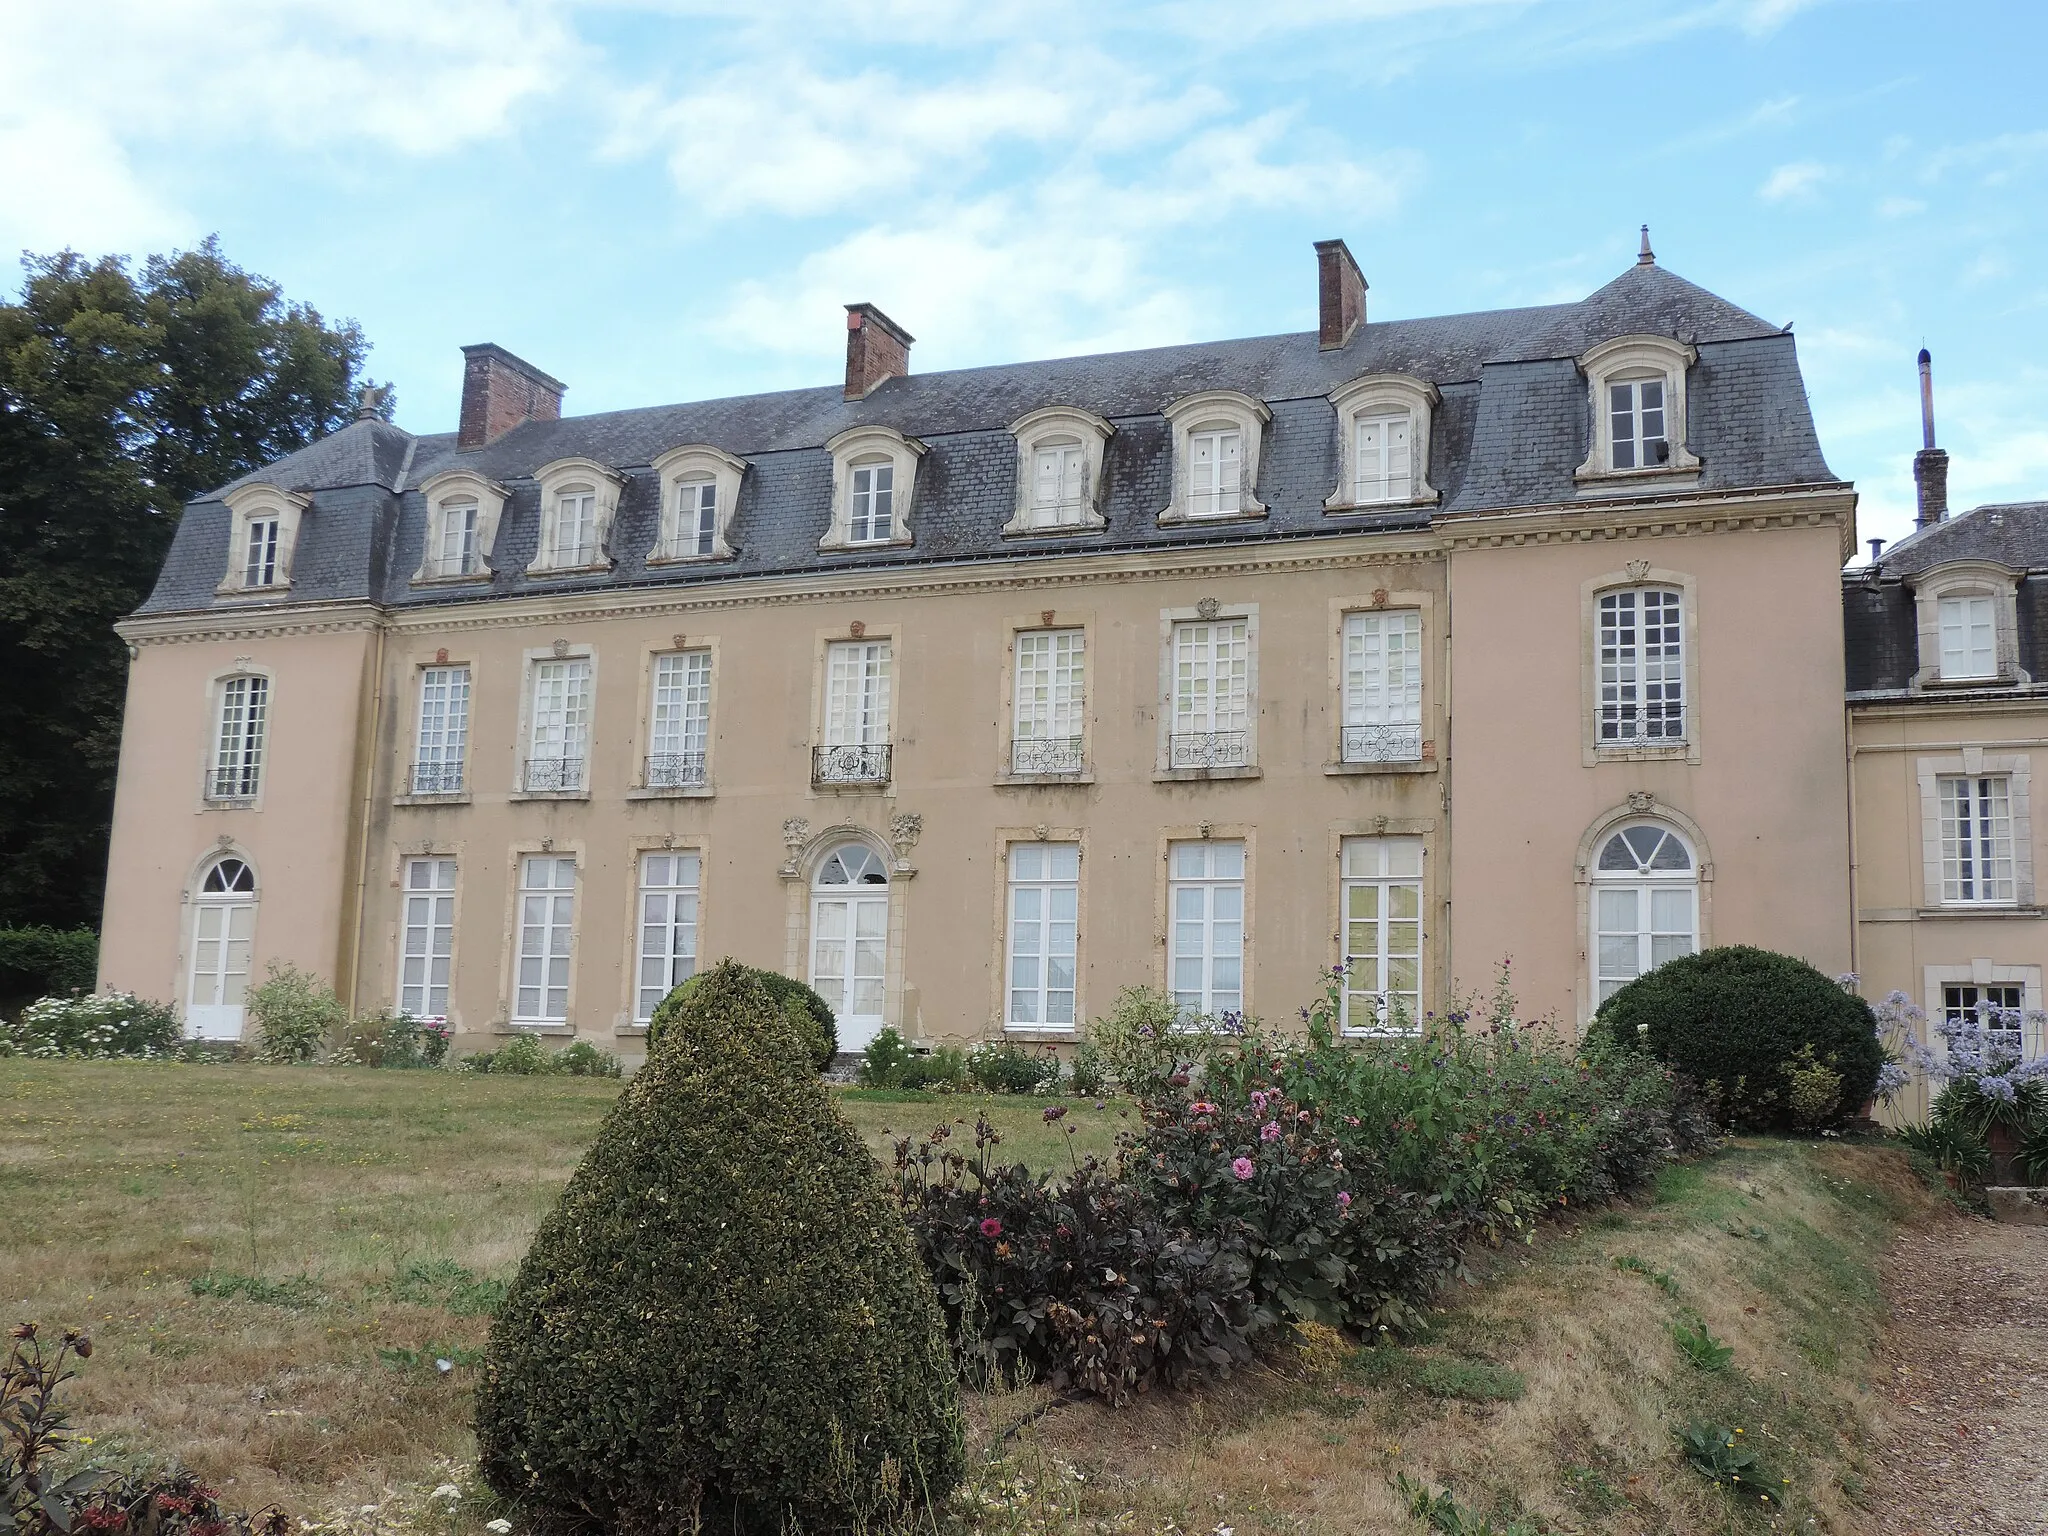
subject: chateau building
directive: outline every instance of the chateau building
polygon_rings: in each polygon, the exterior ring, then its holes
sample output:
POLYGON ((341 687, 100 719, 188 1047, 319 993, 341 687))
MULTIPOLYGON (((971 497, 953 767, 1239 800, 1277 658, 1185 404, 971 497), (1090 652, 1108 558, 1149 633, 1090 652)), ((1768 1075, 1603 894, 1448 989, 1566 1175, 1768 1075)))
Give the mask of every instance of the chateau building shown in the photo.
MULTIPOLYGON (((1790 334, 1657 266, 1645 240, 1639 261, 1582 302, 1430 319, 1370 321, 1365 283, 1342 241, 1320 243, 1314 332, 922 375, 909 371, 912 337, 869 304, 848 306, 844 385, 564 419, 561 383, 495 345, 467 347, 459 430, 422 437, 367 419, 189 505, 153 595, 121 628, 133 654, 105 917, 102 982, 175 1000, 193 1034, 238 1037, 245 989, 275 960, 328 976, 349 1005, 446 1017, 465 1050, 517 1031, 590 1038, 634 1056, 654 1003, 697 965, 728 954, 810 980, 839 1011, 842 1050, 893 1024, 914 1040, 1070 1039, 1130 984, 1166 988, 1187 1011, 1291 1013, 1333 962, 1348 962, 1346 1027, 1381 1030, 1485 988, 1508 956, 1524 1011, 1575 1024, 1642 969, 1709 943, 1757 942, 1841 972, 1877 917, 1852 922, 1840 570, 1854 546, 1854 494, 1821 457, 1790 334)), ((1997 656, 2032 671, 2007 584, 1997 656)), ((1887 565, 1881 595, 1932 567, 1887 565)))

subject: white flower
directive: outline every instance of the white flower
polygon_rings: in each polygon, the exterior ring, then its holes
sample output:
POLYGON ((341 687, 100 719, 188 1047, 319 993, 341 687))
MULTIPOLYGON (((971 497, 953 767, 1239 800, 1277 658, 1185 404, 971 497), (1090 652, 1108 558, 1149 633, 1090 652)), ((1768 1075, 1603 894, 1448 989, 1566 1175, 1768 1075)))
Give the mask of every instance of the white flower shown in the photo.
POLYGON ((497 1536, 508 1536, 512 1529, 511 1521, 500 1518, 486 1523, 485 1529, 492 1532, 497 1536))
POLYGON ((445 1483, 436 1487, 429 1497, 445 1499, 460 1499, 462 1490, 457 1485, 450 1483, 445 1483))

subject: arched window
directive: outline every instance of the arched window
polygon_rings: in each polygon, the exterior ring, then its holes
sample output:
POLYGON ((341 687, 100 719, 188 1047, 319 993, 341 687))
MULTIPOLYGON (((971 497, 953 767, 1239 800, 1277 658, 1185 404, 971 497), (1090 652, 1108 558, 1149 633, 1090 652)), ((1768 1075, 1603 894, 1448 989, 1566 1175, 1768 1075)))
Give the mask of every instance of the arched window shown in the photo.
POLYGON ((811 984, 836 1015, 839 1050, 862 1051, 882 1027, 889 926, 888 870, 882 858, 863 843, 847 843, 833 850, 822 862, 813 883, 812 916, 811 984))
POLYGON ((1695 952, 1698 947, 1698 869, 1693 850, 1676 830, 1661 822, 1645 821, 1626 825, 1607 835, 1600 847, 1592 874, 1596 1008, 1630 981, 1670 959, 1695 952))
POLYGON ((216 862, 209 870, 202 884, 202 895, 245 893, 253 894, 255 889, 253 872, 245 861, 228 856, 216 862))
POLYGON ((194 903, 185 1016, 186 1034, 193 1039, 238 1040, 241 1036, 257 906, 255 875, 250 865, 240 857, 229 855, 216 859, 202 876, 194 903))

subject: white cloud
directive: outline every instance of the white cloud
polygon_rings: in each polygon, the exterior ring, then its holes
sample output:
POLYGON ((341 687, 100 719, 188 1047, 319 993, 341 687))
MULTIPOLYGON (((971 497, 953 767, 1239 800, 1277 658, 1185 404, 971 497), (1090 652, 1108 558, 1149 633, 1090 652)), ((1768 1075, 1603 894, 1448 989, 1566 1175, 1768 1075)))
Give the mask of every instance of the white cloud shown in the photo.
POLYGON ((1927 204, 1921 200, 1904 196, 1892 195, 1881 199, 1876 206, 1877 215, 1886 219, 1905 218, 1925 211, 1927 204))
POLYGON ((1773 170, 1759 189, 1758 196, 1768 202, 1778 202, 1810 196, 1815 188, 1830 174, 1827 168, 1814 162, 1797 162, 1779 166, 1773 170))

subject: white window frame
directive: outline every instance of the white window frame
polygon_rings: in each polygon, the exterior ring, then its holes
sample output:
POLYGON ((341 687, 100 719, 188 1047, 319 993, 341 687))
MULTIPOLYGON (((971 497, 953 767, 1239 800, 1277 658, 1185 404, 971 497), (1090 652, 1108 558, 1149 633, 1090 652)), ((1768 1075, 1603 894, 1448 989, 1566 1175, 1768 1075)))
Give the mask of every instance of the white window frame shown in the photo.
POLYGON ((1072 1035, 1080 1021, 1079 950, 1081 845, 1076 841, 1031 841, 1010 842, 1006 859, 1006 919, 1003 985, 1005 1031, 1034 1034, 1072 1035), (1055 968, 1063 960, 1065 986, 1056 986, 1055 968))
POLYGON ((890 745, 893 698, 893 641, 889 638, 867 638, 826 643, 824 662, 824 688, 820 742, 825 747, 890 745))
POLYGON ((1988 593, 1967 593, 1940 597, 1936 601, 1939 642, 1938 672, 1943 681, 1990 680, 1998 676, 1997 599, 1988 593))
POLYGON ((2021 572, 1993 561, 1950 561, 1908 578, 1915 598, 1918 665, 1910 686, 1916 689, 1941 686, 1980 687, 2031 682, 2033 677, 2018 665, 2016 595, 2021 572), (1992 629, 1988 669, 1981 654, 1972 659, 1965 651, 1965 669, 1959 672, 1949 667, 1949 604, 1987 602, 1992 629))
POLYGON ((1333 391, 1329 397, 1338 417, 1339 475, 1337 486, 1324 505, 1327 513, 1366 512, 1437 503, 1441 494, 1427 482, 1434 411, 1441 401, 1435 385, 1406 374, 1380 374, 1362 376, 1333 391), (1364 421, 1406 415, 1409 432, 1409 472, 1406 493, 1367 496, 1361 456, 1360 427, 1364 421))
POLYGON ((1425 850, 1421 837, 1343 837, 1339 850, 1340 941, 1345 969, 1340 1027, 1347 1036, 1415 1034, 1422 1028, 1423 970, 1427 936, 1424 897, 1425 850), (1413 961, 1412 987, 1398 987, 1397 962, 1413 961), (1355 911, 1354 896, 1371 895, 1370 912, 1355 911), (1394 910, 1412 899, 1412 914, 1394 910), (1395 1002, 1406 1027, 1395 1026, 1395 1002), (1370 948, 1358 941, 1369 936, 1370 948))
POLYGON ((648 754, 643 781, 645 788, 699 787, 708 783, 713 652, 707 647, 656 653, 650 671, 648 729, 648 754), (656 760, 673 757, 685 761, 657 769, 656 760))
POLYGON ((924 443, 886 426, 863 426, 840 433, 825 444, 833 463, 831 521, 818 546, 822 550, 858 551, 911 545, 914 541, 911 523, 916 512, 915 495, 918 463, 927 451, 924 443), (889 530, 886 537, 854 539, 855 470, 872 470, 885 465, 891 470, 889 530))
POLYGON ((1170 614, 1165 625, 1160 770, 1167 773, 1207 774, 1249 771, 1257 766, 1256 615, 1250 612, 1227 613, 1219 609, 1211 618, 1192 611, 1170 614), (1231 657, 1227 651, 1241 646, 1241 657, 1231 657), (1223 739, 1228 736, 1242 737, 1236 744, 1223 739))
POLYGON ((1272 415, 1265 403, 1235 391, 1209 391, 1176 399, 1164 411, 1172 437, 1172 485, 1169 505, 1158 515, 1159 524, 1212 523, 1263 518, 1269 509, 1256 498, 1264 429, 1272 415), (1222 432, 1236 432, 1239 442, 1236 506, 1229 511, 1198 511, 1196 476, 1194 470, 1195 438, 1222 432))
MULTIPOLYGON (((1702 927, 1703 866, 1697 842, 1670 819, 1654 815, 1625 819, 1605 828, 1593 844, 1587 861, 1590 887, 1588 949, 1594 1012, 1612 994, 1603 990, 1611 980, 1617 989, 1677 955, 1668 953, 1663 961, 1655 958, 1658 940, 1684 936, 1688 946, 1681 954, 1698 953, 1704 946, 1702 927), (1599 863, 1612 840, 1636 829, 1652 829, 1678 842, 1688 862, 1685 870, 1602 870, 1599 863), (1609 970, 1602 940, 1626 935, 1635 938, 1637 970, 1625 977, 1609 970), (1629 891, 1635 918, 1628 929, 1609 927, 1602 894, 1629 891), (1686 894, 1687 922, 1683 931, 1672 926, 1667 914, 1660 919, 1657 896, 1676 891, 1686 894)), ((1664 845, 1660 842, 1652 850, 1651 857, 1660 856, 1664 845)))
POLYGON ((467 788, 466 767, 467 732, 472 691, 470 666, 465 662, 437 663, 418 669, 415 751, 408 793, 417 796, 460 794, 467 788))
POLYGON ((1685 633, 1687 619, 1684 589, 1662 583, 1607 588, 1596 595, 1595 610, 1598 690, 1596 733, 1601 748, 1682 747, 1687 740, 1688 714, 1685 633))
POLYGON ((446 470, 429 477, 418 489, 428 508, 421 563, 410 579, 415 585, 449 582, 487 582, 491 575, 488 563, 494 548, 496 534, 509 493, 503 486, 469 470, 446 470), (442 558, 447 520, 452 513, 467 506, 476 509, 470 563, 466 570, 450 571, 442 558))
MULTIPOLYGON (((1582 762, 1585 767, 1612 760, 1682 759, 1694 763, 1701 762, 1699 604, 1698 581, 1692 574, 1652 566, 1648 560, 1636 560, 1622 570, 1604 573, 1581 583, 1582 667, 1582 762), (1607 698, 1608 688, 1620 685, 1608 677, 1612 669, 1603 654, 1602 599, 1610 594, 1646 589, 1669 590, 1679 593, 1680 628, 1677 666, 1681 735, 1661 737, 1610 738, 1603 734, 1607 704, 1622 702, 1607 698)), ((1636 702, 1641 703, 1638 677, 1636 702)), ((1669 679, 1658 679, 1661 688, 1669 679)))
POLYGON ((211 736, 204 798, 216 804, 251 805, 260 799, 267 764, 268 738, 274 707, 272 680, 267 673, 243 670, 214 680, 211 736))
POLYGON ((1102 467, 1106 446, 1115 429, 1106 420, 1076 407, 1050 407, 1027 413, 1008 427, 1018 446, 1016 497, 1012 515, 1002 530, 1003 536, 1062 535, 1098 531, 1107 526, 1101 505, 1102 467), (1051 507, 1041 499, 1037 459, 1039 454, 1051 449, 1074 454, 1072 496, 1064 494, 1051 507))
POLYGON ((448 1019, 453 988, 453 947, 459 862, 452 856, 434 854, 405 858, 401 871, 401 908, 396 1009, 417 1018, 440 1021, 448 1019), (439 981, 434 978, 434 961, 441 961, 439 981))
POLYGON ((651 565, 733 559, 737 553, 729 538, 747 465, 745 460, 706 444, 689 444, 670 449, 654 459, 652 465, 661 489, 661 528, 647 562, 651 565), (702 525, 703 491, 708 483, 713 503, 708 538, 702 525))
POLYGON ((296 545, 303 515, 312 505, 309 497, 266 482, 255 482, 229 491, 220 498, 229 511, 229 537, 225 575, 216 590, 216 595, 271 595, 290 589, 296 545), (273 522, 276 528, 258 574, 268 576, 269 580, 250 581, 252 527, 273 522))
POLYGON ((1386 608, 1346 612, 1340 635, 1342 674, 1340 761, 1348 764, 1382 762, 1418 762, 1422 760, 1423 615, 1418 608, 1386 608))
POLYGON ((590 745, 595 692, 595 660, 589 653, 556 655, 551 652, 529 658, 526 692, 526 716, 519 793, 586 795, 590 777, 590 745), (531 767, 535 762, 577 762, 575 771, 565 767, 535 774, 531 767), (559 781, 554 788, 531 788, 549 777, 559 781), (558 681, 561 689, 558 700, 549 692, 558 681))
POLYGON ((2017 883, 2011 777, 2005 773, 1942 775, 1936 780, 1941 822, 1941 904, 1946 907, 2008 907, 2017 905, 2017 883))
POLYGON ((1239 838, 1173 840, 1167 844, 1166 989, 1183 1019, 1245 1012, 1248 987, 1249 921, 1249 842, 1239 838), (1200 850, 1199 869, 1192 869, 1183 855, 1200 850), (1218 971, 1235 968, 1236 984, 1233 988, 1218 971), (1183 961, 1195 965, 1195 985, 1189 985, 1183 961), (1228 872, 1234 851, 1235 874, 1228 872))
POLYGON ((252 516, 245 525, 246 547, 244 567, 244 586, 249 589, 277 585, 278 549, 280 520, 274 516, 252 516))
MULTIPOLYGON (((2033 908, 2036 900, 2031 813, 2031 754, 2024 752, 1992 752, 1972 746, 1957 753, 1916 758, 1915 769, 1921 798, 1923 907, 1927 910, 1990 911, 2033 908), (2009 865, 2009 894, 1961 897, 1961 871, 1951 853, 1957 853, 1952 782, 1998 780, 2004 783, 2005 805, 1994 827, 2003 823, 2002 851, 1994 856, 2009 865)), ((1977 887, 1973 857, 1971 887, 1977 887)))
MULTIPOLYGON (((2022 1057, 2029 1059, 2048 1054, 2048 1022, 2038 1013, 2043 1005, 2042 967, 2038 965, 2005 965, 1986 958, 1959 965, 1930 965, 1923 967, 1923 1001, 1929 1021, 1940 1021, 1946 1013, 1946 989, 1951 986, 1974 986, 1980 990, 1991 986, 2020 988, 2022 996, 2022 1057)), ((1940 1050, 1938 1040, 1929 1043, 1940 1050)))
POLYGON ((1085 627, 1072 627, 1014 631, 1010 759, 1007 772, 1014 777, 1043 777, 1080 774, 1086 770, 1087 654, 1085 627))
POLYGON ((574 854, 527 853, 520 855, 515 932, 516 940, 511 1022, 516 1027, 564 1028, 570 1023, 574 1002, 575 911, 581 874, 574 854))
POLYGON ((669 992, 696 973, 702 897, 702 852, 696 848, 642 850, 637 869, 636 940, 633 1022, 641 1027, 650 1024, 654 1010, 669 992), (666 977, 666 983, 650 982, 649 977, 666 977))
POLYGON ((536 553, 526 570, 529 575, 563 574, 608 571, 614 563, 610 554, 611 534, 625 477, 609 467, 589 458, 572 457, 552 461, 535 472, 541 507, 540 537, 536 553), (564 548, 562 519, 572 501, 579 507, 588 498, 589 539, 564 548))
POLYGON ((1581 485, 1609 482, 1617 485, 1645 480, 1675 479, 1689 481, 1697 478, 1701 461, 1688 450, 1687 375, 1697 358, 1696 347, 1669 338, 1650 335, 1632 335, 1613 339, 1590 349, 1578 361, 1587 382, 1592 429, 1588 455, 1574 476, 1581 485), (1661 380, 1664 402, 1664 440, 1669 446, 1668 460, 1660 463, 1617 465, 1610 390, 1614 386, 1661 380))

